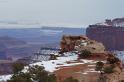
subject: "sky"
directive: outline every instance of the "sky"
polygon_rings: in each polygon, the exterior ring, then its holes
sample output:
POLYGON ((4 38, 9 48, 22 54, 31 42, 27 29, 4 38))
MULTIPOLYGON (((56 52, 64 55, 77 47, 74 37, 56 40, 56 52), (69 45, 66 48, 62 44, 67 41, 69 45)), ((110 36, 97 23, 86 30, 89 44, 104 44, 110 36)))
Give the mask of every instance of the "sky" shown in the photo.
POLYGON ((106 19, 111 19, 120 17, 124 17, 124 0, 0 0, 0 21, 14 21, 25 22, 36 23, 40 23, 41 25, 62 26, 71 26, 78 27, 96 23, 104 21, 106 19))

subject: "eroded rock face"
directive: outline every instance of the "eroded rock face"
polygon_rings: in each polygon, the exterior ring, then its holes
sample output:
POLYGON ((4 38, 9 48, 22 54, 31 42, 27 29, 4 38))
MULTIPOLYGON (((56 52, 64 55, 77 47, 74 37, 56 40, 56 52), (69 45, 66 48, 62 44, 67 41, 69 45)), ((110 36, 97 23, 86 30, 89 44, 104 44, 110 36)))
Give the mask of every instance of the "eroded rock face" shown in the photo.
POLYGON ((63 52, 76 50, 80 52, 80 51, 84 50, 88 50, 93 53, 104 53, 105 52, 105 48, 102 43, 96 42, 98 41, 91 40, 85 36, 63 36, 61 43, 61 51, 63 52))
MULTIPOLYGON (((107 67, 111 67, 112 66, 113 73, 112 71, 112 73, 108 73, 103 71, 101 72, 103 73, 97 72, 95 70, 95 67, 88 67, 91 66, 95 65, 95 63, 93 64, 88 65, 88 63, 83 64, 83 68, 82 66, 80 70, 80 65, 78 69, 76 65, 75 67, 64 68, 60 70, 63 72, 57 71, 57 75, 59 76, 58 79, 61 80, 65 79, 66 78, 71 76, 79 80, 79 82, 92 82, 90 81, 95 82, 102 82, 104 81, 99 81, 97 80, 105 77, 106 81, 103 82, 119 82, 124 79, 123 75, 124 73, 123 74, 123 69, 122 62, 115 56, 116 55, 112 53, 105 50, 105 48, 103 44, 94 40, 92 40, 84 36, 63 36, 61 43, 61 51, 65 52, 66 51, 71 51, 76 50, 80 53, 83 50, 87 50, 91 52, 92 54, 93 55, 86 59, 88 60, 99 61, 103 61, 104 64, 103 69, 107 67), (87 70, 94 70, 93 72, 87 72, 87 70), (71 69, 75 70, 74 69, 77 71, 73 71, 73 75, 71 69), (83 79, 82 77, 83 75, 83 79)), ((78 61, 81 62, 81 60, 79 57, 78 61)), ((60 82, 64 82, 62 81, 57 81, 60 82)))
POLYGON ((63 52, 70 51, 74 50, 76 43, 78 40, 86 40, 88 38, 84 36, 63 36, 60 44, 61 48, 62 53, 63 52))

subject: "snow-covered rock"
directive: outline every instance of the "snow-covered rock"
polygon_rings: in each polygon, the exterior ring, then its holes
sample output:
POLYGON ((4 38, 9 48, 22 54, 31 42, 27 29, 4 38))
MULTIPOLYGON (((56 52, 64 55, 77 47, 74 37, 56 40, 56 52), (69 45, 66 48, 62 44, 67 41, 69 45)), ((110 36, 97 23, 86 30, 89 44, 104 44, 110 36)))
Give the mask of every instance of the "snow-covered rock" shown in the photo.
POLYGON ((11 78, 13 76, 11 75, 1 75, 0 78, 0 82, 5 82, 11 78))

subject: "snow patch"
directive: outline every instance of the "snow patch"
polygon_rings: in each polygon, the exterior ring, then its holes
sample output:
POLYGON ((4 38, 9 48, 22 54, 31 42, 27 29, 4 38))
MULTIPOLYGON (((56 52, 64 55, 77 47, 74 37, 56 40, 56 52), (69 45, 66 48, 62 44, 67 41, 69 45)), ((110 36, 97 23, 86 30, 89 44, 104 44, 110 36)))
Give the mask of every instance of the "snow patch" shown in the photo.
POLYGON ((11 78, 13 76, 11 75, 1 75, 0 78, 0 82, 5 82, 11 78))
POLYGON ((36 65, 43 66, 44 67, 46 71, 53 72, 59 69, 60 67, 65 66, 71 66, 76 65, 83 64, 85 63, 68 63, 66 62, 70 61, 68 62, 73 61, 78 59, 78 56, 77 55, 73 53, 65 53, 66 56, 56 58, 58 59, 56 60, 52 60, 39 62, 31 64, 30 63, 31 66, 36 65), (68 54, 68 56, 66 55, 68 54))

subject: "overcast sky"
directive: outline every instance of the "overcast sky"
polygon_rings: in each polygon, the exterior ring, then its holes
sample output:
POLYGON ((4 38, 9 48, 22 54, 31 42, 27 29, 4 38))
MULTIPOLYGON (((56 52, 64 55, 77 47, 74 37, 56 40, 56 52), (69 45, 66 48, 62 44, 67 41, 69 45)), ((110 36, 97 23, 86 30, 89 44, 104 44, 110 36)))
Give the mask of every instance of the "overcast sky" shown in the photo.
POLYGON ((109 18, 124 17, 124 0, 0 0, 0 21, 22 21, 37 22, 41 23, 43 25, 48 25, 69 26, 80 26, 87 25, 103 21, 104 19, 109 18))

